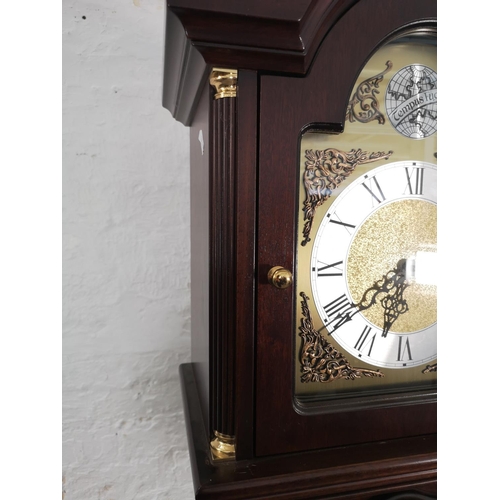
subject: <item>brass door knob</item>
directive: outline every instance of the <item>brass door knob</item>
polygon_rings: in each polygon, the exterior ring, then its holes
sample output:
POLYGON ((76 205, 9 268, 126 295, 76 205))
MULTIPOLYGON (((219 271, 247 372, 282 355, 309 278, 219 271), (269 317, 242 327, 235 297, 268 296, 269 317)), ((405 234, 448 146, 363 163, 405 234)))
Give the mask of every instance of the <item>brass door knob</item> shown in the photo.
POLYGON ((268 280, 271 284, 277 288, 282 289, 288 288, 291 284, 293 280, 293 276, 291 272, 281 266, 275 266, 269 270, 268 275, 268 280))

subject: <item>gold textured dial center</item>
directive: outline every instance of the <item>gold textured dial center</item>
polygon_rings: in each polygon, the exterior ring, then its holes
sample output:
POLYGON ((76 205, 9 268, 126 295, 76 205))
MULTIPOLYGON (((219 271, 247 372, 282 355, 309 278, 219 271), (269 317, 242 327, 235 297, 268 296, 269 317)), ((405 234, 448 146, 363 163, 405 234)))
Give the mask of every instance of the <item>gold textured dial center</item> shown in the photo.
POLYGON ((389 302, 394 310, 399 307, 404 312, 398 315, 390 329, 393 333, 411 333, 428 327, 437 321, 436 251, 437 237, 437 208, 434 203, 420 199, 403 199, 385 205, 374 212, 365 220, 353 238, 348 252, 347 265, 347 282, 352 301, 357 303, 372 304, 361 312, 366 319, 379 328, 383 329, 389 302), (405 271, 404 286, 400 286, 398 296, 392 280, 396 270, 402 261, 405 271))

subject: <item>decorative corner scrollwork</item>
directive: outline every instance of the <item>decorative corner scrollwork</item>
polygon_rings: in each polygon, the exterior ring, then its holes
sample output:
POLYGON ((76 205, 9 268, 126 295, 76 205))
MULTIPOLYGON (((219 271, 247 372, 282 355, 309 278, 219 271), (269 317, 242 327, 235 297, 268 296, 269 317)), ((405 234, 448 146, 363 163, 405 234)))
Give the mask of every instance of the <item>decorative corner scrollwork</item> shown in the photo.
POLYGON ((421 372, 424 374, 432 373, 437 372, 437 363, 436 363, 432 365, 427 365, 425 369, 421 372))
POLYGON ((385 123, 385 118, 379 109, 379 103, 376 94, 380 93, 378 89, 380 83, 383 79, 385 74, 391 69, 393 65, 391 61, 387 61, 385 70, 378 74, 365 80, 359 84, 348 105, 346 114, 346 118, 351 122, 358 121, 362 123, 367 123, 376 119, 380 125, 385 123))
POLYGON ((302 314, 301 325, 299 328, 299 334, 302 340, 302 344, 300 356, 301 370, 303 374, 300 381, 304 383, 311 382, 315 382, 328 383, 339 379, 350 380, 354 380, 363 377, 384 377, 385 375, 378 370, 374 370, 352 367, 347 359, 320 334, 314 327, 307 302, 309 298, 303 291, 299 294, 302 298, 301 305, 302 314))
POLYGON ((300 245, 305 246, 310 240, 310 234, 315 213, 317 207, 321 206, 332 194, 334 189, 338 187, 355 169, 358 165, 369 163, 388 158, 394 152, 375 152, 369 153, 360 149, 345 152, 334 148, 330 148, 323 150, 305 150, 306 159, 303 177, 303 184, 305 191, 305 199, 303 205, 304 218, 303 239, 300 245))

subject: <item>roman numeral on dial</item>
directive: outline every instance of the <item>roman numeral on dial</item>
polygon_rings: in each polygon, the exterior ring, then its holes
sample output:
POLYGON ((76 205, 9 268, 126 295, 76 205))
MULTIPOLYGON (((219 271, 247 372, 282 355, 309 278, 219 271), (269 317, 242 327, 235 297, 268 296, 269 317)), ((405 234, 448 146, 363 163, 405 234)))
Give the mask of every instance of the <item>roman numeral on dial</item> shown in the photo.
POLYGON ((331 218, 329 222, 332 223, 344 226, 345 227, 354 228, 357 226, 338 220, 332 219, 331 218))
POLYGON ((324 307, 325 312, 329 318, 337 314, 342 314, 353 307, 345 294, 343 294, 325 306, 324 307))
POLYGON ((412 359, 409 337, 405 336, 399 336, 398 344, 398 348, 397 361, 405 361, 403 360, 411 361, 412 359))
POLYGON ((338 276, 342 276, 343 275, 343 271, 339 268, 343 263, 343 261, 338 261, 319 268, 317 269, 317 273, 318 277, 338 276))
POLYGON ((356 227, 355 225, 342 221, 335 211, 333 214, 328 213, 327 216, 329 222, 342 227, 346 230, 349 235, 351 235, 353 231, 356 227))
POLYGON ((346 295, 343 294, 325 306, 323 308, 329 319, 325 326, 333 324, 333 332, 352 319, 352 318, 358 311, 351 302, 350 303, 346 295))
MULTIPOLYGON (((369 335, 372 330, 372 328, 366 325, 363 330, 354 347, 356 349, 361 352, 368 349, 367 355, 370 356, 372 351, 376 336, 375 332, 372 337, 368 340, 369 335)), ((361 354, 358 355, 361 356, 361 354)))
POLYGON ((369 192, 372 197, 372 202, 375 201, 380 204, 386 199, 384 194, 375 176, 368 179, 367 183, 363 182, 362 184, 365 189, 369 192))
POLYGON ((407 182, 405 193, 407 189, 410 195, 423 195, 423 190, 424 168, 420 167, 416 167, 408 168, 410 167, 405 167, 407 182))

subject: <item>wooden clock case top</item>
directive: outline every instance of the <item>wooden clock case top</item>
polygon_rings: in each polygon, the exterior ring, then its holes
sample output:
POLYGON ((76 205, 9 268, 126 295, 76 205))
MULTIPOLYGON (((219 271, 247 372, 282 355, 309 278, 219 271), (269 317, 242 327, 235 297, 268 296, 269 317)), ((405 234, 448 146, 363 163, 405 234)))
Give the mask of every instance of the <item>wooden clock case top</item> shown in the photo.
POLYGON ((294 270, 297 145, 301 130, 306 124, 342 130, 351 90, 364 63, 384 41, 407 28, 436 28, 436 0, 290 0, 286 1, 172 0, 168 1, 163 104, 177 120, 191 128, 192 363, 180 366, 196 498, 216 499, 277 498, 290 499, 313 498, 372 499, 393 498, 425 498, 436 493, 436 396, 426 396, 409 404, 305 416, 293 409, 293 288, 279 291, 268 284, 267 271, 278 264, 294 270), (215 100, 208 79, 213 67, 238 69, 238 97, 215 100), (236 438, 236 459, 213 461, 209 444, 215 430, 236 438))

